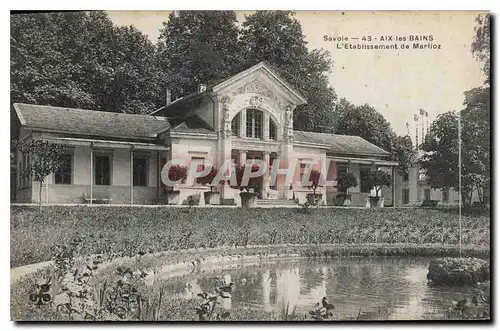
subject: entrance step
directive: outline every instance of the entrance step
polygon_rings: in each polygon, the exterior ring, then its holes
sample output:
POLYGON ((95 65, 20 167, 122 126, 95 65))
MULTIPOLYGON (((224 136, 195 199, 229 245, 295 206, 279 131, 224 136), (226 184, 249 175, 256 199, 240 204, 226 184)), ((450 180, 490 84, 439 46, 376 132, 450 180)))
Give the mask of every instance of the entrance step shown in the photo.
POLYGON ((290 206, 291 207, 297 206, 296 202, 294 200, 276 199, 258 199, 257 202, 257 206, 260 207, 282 207, 282 206, 286 207, 290 206))

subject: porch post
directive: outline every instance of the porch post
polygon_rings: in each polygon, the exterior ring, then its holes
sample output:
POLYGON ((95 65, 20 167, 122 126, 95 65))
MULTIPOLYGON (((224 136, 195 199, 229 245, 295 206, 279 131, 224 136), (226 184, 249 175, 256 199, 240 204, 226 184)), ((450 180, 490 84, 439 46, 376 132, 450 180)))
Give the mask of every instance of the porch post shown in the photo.
POLYGON ((130 203, 132 206, 133 202, 133 147, 131 144, 130 153, 130 203))
POLYGON ((392 193, 393 207, 396 207, 396 172, 396 167, 394 166, 392 166, 392 193))
POLYGON ((269 186, 269 180, 270 160, 270 152, 266 151, 263 152, 264 159, 264 163, 266 167, 266 171, 263 176, 263 181, 262 192, 261 194, 263 199, 267 199, 268 198, 269 186))
MULTIPOLYGON (((329 164, 327 166, 327 159, 326 152, 325 154, 321 156, 321 168, 320 173, 321 171, 321 176, 325 182, 326 182, 328 174, 328 170, 329 164)), ((321 187, 322 199, 322 203, 323 201, 326 205, 326 194, 327 190, 326 183, 321 187)))
POLYGON ((239 153, 239 162, 241 165, 245 165, 246 163, 246 152, 248 151, 244 150, 240 150, 239 153))
POLYGON ((92 205, 93 197, 93 172, 94 174, 93 167, 93 144, 91 141, 90 146, 90 205, 92 205))

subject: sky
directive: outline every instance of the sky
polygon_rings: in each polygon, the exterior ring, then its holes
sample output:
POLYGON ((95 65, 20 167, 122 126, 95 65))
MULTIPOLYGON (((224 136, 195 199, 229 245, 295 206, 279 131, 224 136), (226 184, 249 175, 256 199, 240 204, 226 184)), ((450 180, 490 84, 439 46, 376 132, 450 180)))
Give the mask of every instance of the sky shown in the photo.
MULTIPOLYGON (((473 58, 470 48, 474 33, 475 18, 479 12, 471 11, 298 11, 295 16, 301 23, 309 49, 324 49, 330 52, 333 63, 329 77, 330 84, 335 90, 339 98, 343 97, 356 105, 371 104, 390 122, 396 133, 404 136, 407 132, 406 122, 410 123, 410 135, 414 137, 416 124, 413 117, 421 109, 427 110, 429 123, 439 114, 448 111, 461 110, 463 102, 463 92, 482 85, 485 79, 481 70, 481 64, 473 58), (325 35, 332 38, 347 37, 348 44, 381 45, 397 44, 398 49, 346 49, 345 42, 325 40, 325 35), (440 49, 413 49, 413 44, 419 41, 410 41, 410 36, 432 36, 432 41, 421 41, 421 44, 433 44, 440 49), (392 41, 380 41, 380 36, 392 36, 392 41), (409 49, 401 49, 401 44, 409 45, 409 49), (405 37, 406 41, 394 41, 405 37)), ((108 11, 109 16, 116 25, 133 25, 149 37, 151 41, 156 42, 163 22, 168 20, 169 11, 108 11)), ((236 11, 240 23, 251 12, 236 11)))

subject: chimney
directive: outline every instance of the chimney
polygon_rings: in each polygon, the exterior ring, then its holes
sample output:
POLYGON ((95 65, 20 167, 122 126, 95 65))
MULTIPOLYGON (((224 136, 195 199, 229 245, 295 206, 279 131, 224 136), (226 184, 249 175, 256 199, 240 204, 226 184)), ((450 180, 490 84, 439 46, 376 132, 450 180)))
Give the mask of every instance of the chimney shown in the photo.
POLYGON ((199 84, 198 88, 198 92, 201 93, 205 91, 206 91, 206 84, 199 84))
POLYGON ((168 89, 166 91, 166 102, 165 106, 168 107, 171 103, 172 102, 171 91, 172 90, 168 89))

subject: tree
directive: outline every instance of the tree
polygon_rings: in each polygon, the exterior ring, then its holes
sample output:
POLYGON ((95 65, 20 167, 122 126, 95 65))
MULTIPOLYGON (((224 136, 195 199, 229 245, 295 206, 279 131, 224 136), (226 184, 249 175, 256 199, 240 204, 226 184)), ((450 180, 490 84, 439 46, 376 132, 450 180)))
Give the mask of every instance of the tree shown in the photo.
POLYGON ((485 203, 485 198, 489 197, 491 174, 491 162, 490 153, 491 149, 490 136, 491 119, 490 102, 490 87, 481 87, 465 92, 464 108, 461 112, 462 128, 462 172, 463 176, 462 181, 467 185, 462 185, 462 188, 467 195, 466 199, 470 201, 474 189, 477 190, 479 199, 481 203, 485 203))
POLYGON ((330 132, 334 122, 334 102, 336 98, 335 92, 328 84, 328 77, 324 74, 330 71, 331 63, 330 55, 325 50, 315 50, 309 51, 299 22, 291 11, 259 11, 246 17, 241 29, 238 28, 235 12, 230 11, 181 11, 172 13, 161 32, 158 45, 158 58, 166 78, 162 84, 172 89, 173 97, 180 97, 195 91, 199 84, 212 84, 261 61, 266 61, 285 79, 308 99, 308 105, 296 108, 294 112, 294 127, 299 130, 326 131, 330 132))
POLYGON ((336 134, 354 135, 359 136, 377 146, 393 154, 396 135, 391 127, 389 122, 373 107, 367 104, 360 106, 354 106, 349 103, 343 102, 343 109, 342 107, 336 130, 336 134))
POLYGON ((411 138, 408 136, 397 136, 393 144, 393 156, 394 160, 398 162, 397 171, 402 175, 408 174, 409 168, 413 167, 417 162, 417 154, 416 150, 413 146, 411 138))
POLYGON ((212 167, 209 173, 206 175, 202 177, 198 177, 196 180, 197 183, 200 184, 204 186, 208 186, 210 187, 210 191, 212 192, 214 187, 218 187, 216 186, 220 183, 213 183, 214 180, 217 176, 218 172, 216 168, 214 167, 212 167))
POLYGON ((308 188, 313 190, 313 194, 316 198, 316 192, 317 188, 322 186, 321 183, 321 175, 320 171, 316 170, 312 170, 309 178, 311 182, 311 184, 308 188))
POLYGON ((337 181, 337 189, 345 196, 347 196, 348 189, 352 187, 357 187, 358 183, 356 176, 352 173, 345 172, 338 176, 337 181))
POLYGON ((168 21, 163 23, 164 27, 161 31, 158 43, 158 61, 164 73, 163 86, 171 88, 173 97, 180 97, 196 91, 199 84, 211 84, 227 77, 241 69, 241 54, 238 41, 239 30, 237 25, 236 14, 232 11, 175 11, 169 15, 168 21))
POLYGON ((17 143, 18 151, 29 157, 29 161, 24 174, 20 174, 24 176, 32 176, 33 180, 39 182, 39 211, 41 211, 41 206, 42 200, 41 195, 43 184, 47 176, 57 171, 64 165, 64 161, 63 157, 64 153, 64 148, 62 145, 50 143, 42 140, 31 140, 30 142, 17 143))
POLYGON ((491 46, 490 31, 490 14, 479 14, 476 18, 476 22, 477 24, 474 29, 475 35, 473 41, 471 45, 471 51, 474 57, 483 64, 483 72, 487 78, 485 83, 490 84, 490 50, 491 46))
POLYGON ((387 172, 380 170, 373 170, 368 173, 368 174, 366 178, 367 180, 367 186, 372 187, 370 188, 375 188, 377 198, 379 197, 379 193, 381 190, 383 186, 388 186, 387 187, 391 185, 391 176, 387 172))
POLYGON ((407 173, 408 169, 414 165, 416 161, 416 152, 412 144, 411 138, 407 136, 397 136, 390 124, 375 108, 367 104, 360 106, 355 106, 343 97, 338 104, 335 112, 338 119, 335 129, 335 133, 340 134, 359 136, 373 144, 385 150, 391 154, 391 158, 399 163, 398 170, 401 174, 407 173))
POLYGON ((244 68, 264 60, 271 64, 283 78, 298 90, 308 100, 308 104, 297 107, 294 111, 294 128, 298 130, 319 131, 331 132, 335 122, 334 110, 336 97, 334 90, 329 86, 327 74, 331 71, 332 62, 329 53, 322 49, 308 50, 307 43, 303 34, 300 22, 294 17, 294 11, 257 11, 256 13, 246 16, 242 25, 241 38, 244 60, 244 68))
POLYGON ((177 164, 171 166, 168 172, 168 177, 170 181, 175 182, 185 183, 186 179, 187 179, 188 169, 186 166, 182 166, 177 164))
POLYGON ((458 188, 458 121, 457 114, 452 112, 448 112, 439 115, 437 119, 431 124, 430 130, 421 146, 422 150, 426 153, 419 160, 420 167, 424 172, 427 177, 427 181, 431 188, 439 188, 443 189, 454 188, 458 188))
POLYGON ((159 79, 161 76, 155 61, 155 48, 146 36, 133 27, 115 27, 105 12, 95 11, 91 12, 54 12, 11 15, 11 102, 22 102, 67 107, 85 108, 99 110, 122 112, 144 113, 154 110, 160 93, 159 79))
MULTIPOLYGON (((251 189, 256 189, 260 183, 260 179, 263 175, 256 177, 248 177, 248 183, 243 182, 244 177, 245 169, 248 165, 236 164, 233 169, 234 170, 236 182, 230 179, 230 186, 241 191, 246 190, 247 194, 251 189)), ((260 169, 259 165, 255 164, 252 164, 250 173, 254 173, 259 171, 260 169)))

